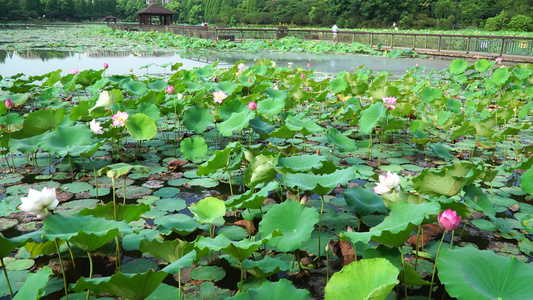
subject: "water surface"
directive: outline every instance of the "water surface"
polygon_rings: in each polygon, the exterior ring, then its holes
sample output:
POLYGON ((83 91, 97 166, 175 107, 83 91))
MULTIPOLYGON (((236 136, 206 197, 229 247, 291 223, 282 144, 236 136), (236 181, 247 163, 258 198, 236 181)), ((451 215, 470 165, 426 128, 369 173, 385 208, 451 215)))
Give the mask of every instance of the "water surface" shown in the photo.
POLYGON ((439 71, 448 68, 450 61, 433 59, 394 58, 357 54, 321 54, 299 53, 274 53, 218 52, 145 52, 123 51, 104 51, 81 53, 73 51, 32 50, 14 51, 0 50, 0 75, 7 77, 20 73, 28 75, 41 75, 59 69, 63 70, 63 76, 76 67, 81 71, 88 69, 100 70, 105 62, 109 64, 108 74, 125 74, 132 73, 137 75, 171 73, 170 67, 162 67, 167 64, 182 63, 184 69, 191 69, 195 67, 201 67, 219 60, 219 67, 226 67, 234 64, 240 60, 246 60, 247 65, 254 64, 254 60, 267 58, 273 60, 277 66, 285 67, 291 64, 293 68, 300 66, 308 70, 307 64, 311 64, 309 68, 319 72, 334 75, 342 71, 354 72, 354 68, 364 65, 362 69, 370 69, 375 72, 387 71, 398 77, 405 73, 407 69, 415 66, 426 67, 428 71, 432 69, 439 71))

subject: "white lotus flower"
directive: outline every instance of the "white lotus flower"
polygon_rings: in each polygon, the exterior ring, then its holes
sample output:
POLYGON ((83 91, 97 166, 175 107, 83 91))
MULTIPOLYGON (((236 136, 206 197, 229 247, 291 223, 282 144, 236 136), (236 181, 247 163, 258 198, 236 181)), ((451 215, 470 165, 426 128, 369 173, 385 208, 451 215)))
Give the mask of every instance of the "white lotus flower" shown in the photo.
POLYGON ((103 129, 100 122, 97 122, 94 118, 90 123, 90 129, 94 132, 92 133, 98 134, 102 134, 104 133, 102 129, 103 129))
POLYGON ((51 188, 44 187, 42 191, 35 190, 30 188, 28 193, 28 197, 21 197, 22 204, 18 206, 18 209, 29 213, 34 214, 40 217, 44 216, 46 214, 46 210, 52 210, 60 203, 57 199, 55 189, 51 188))
POLYGON ((392 173, 388 170, 386 175, 379 175, 379 181, 375 187, 373 189, 374 192, 378 194, 385 194, 394 191, 399 192, 400 190, 400 179, 397 173, 392 173))

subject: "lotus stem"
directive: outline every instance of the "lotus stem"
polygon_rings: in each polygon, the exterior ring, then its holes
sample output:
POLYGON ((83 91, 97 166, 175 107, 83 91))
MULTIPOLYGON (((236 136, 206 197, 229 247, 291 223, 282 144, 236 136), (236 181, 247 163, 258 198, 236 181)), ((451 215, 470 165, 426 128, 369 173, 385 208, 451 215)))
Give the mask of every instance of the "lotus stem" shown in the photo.
POLYGON ((236 294, 241 293, 243 285, 244 275, 244 271, 243 264, 244 263, 240 262, 240 283, 239 288, 236 294))
POLYGON ((123 181, 123 194, 124 192, 123 201, 123 205, 127 204, 126 203, 126 178, 124 174, 123 181))
POLYGON ((324 197, 325 196, 321 195, 321 208, 319 218, 318 237, 318 253, 317 268, 321 267, 320 266, 321 248, 321 227, 322 219, 324 208, 324 201, 325 203, 324 197))
POLYGON ((405 263, 404 256, 402 246, 399 247, 400 253, 400 255, 403 272, 403 276, 404 290, 405 297, 404 299, 408 300, 407 290, 407 286, 405 278, 406 278, 405 272, 406 274, 405 263))
POLYGON ((66 299, 67 300, 68 300, 68 290, 66 278, 66 274, 65 273, 61 255, 58 242, 58 241, 57 237, 54 241, 55 241, 56 250, 58 254, 59 260, 63 278, 65 295, 66 299))
MULTIPOLYGON (((89 261, 90 268, 89 272, 89 276, 90 280, 92 278, 93 270, 93 262, 89 251, 87 251, 87 253, 89 261)), ((88 290, 87 293, 86 300, 89 300, 90 294, 90 290, 88 290)))
POLYGON ((454 233, 455 230, 452 230, 451 238, 450 243, 450 249, 453 249, 454 233))
POLYGON ((328 248, 330 247, 326 246, 325 250, 326 254, 326 284, 329 280, 329 252, 328 248))
POLYGON ((436 270, 437 263, 439 256, 441 248, 445 235, 445 233, 443 233, 438 249, 435 260, 434 268, 432 274, 432 276, 430 284, 430 290, 428 298, 428 300, 431 300, 432 288, 434 282, 434 278, 436 270))
POLYGON ((88 158, 88 159, 92 166, 93 170, 94 177, 95 181, 95 195, 97 199, 98 197, 98 187, 97 178, 98 180, 96 170, 94 164, 90 158, 88 158))
POLYGON ((13 294, 9 279, 6 268, 6 266, 3 260, 3 257, 0 257, 0 261, 2 265, 3 272, 5 276, 7 285, 9 290, 10 295, 10 299, 13 299, 13 294))
POLYGON ((416 246, 415 259, 415 264, 414 268, 415 272, 417 270, 417 266, 419 255, 419 241, 421 228, 424 227, 421 225, 423 224, 419 225, 417 232, 416 246))
POLYGON ((181 268, 178 272, 178 300, 181 300, 182 296, 181 281, 181 268))
POLYGON ((40 174, 41 172, 41 170, 38 164, 37 159, 37 154, 35 151, 34 156, 34 161, 35 165, 37 168, 39 172, 40 174))
POLYGON ((15 165, 14 161, 14 157, 13 153, 10 152, 11 159, 12 161, 12 165, 13 173, 16 173, 15 165))
POLYGON ((68 157, 71 173, 71 177, 73 180, 74 176, 73 169, 71 160, 71 156, 69 154, 68 157))
MULTIPOLYGON (((116 250, 116 271, 119 272, 121 268, 120 257, 120 249, 118 236, 115 236, 116 250)), ((113 209, 114 221, 117 221, 116 196, 115 193, 116 192, 115 181, 115 177, 113 176, 110 178, 112 179, 113 195, 113 209)))
POLYGON ((379 143, 379 147, 378 162, 378 169, 381 165, 381 160, 382 144, 382 140, 379 136, 379 134, 377 134, 379 143))
POLYGON ((73 265, 74 268, 75 266, 75 262, 72 250, 68 241, 66 243, 71 257, 73 265))

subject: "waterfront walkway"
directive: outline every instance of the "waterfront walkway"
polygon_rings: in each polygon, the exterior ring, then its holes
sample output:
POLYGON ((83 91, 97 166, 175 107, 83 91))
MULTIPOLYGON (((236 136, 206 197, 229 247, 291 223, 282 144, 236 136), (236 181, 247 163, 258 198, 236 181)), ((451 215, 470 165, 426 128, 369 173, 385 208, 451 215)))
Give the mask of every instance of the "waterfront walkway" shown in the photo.
POLYGON ((230 40, 236 42, 241 42, 254 39, 273 40, 289 36, 301 38, 306 40, 351 43, 357 42, 362 44, 371 45, 374 49, 382 51, 389 51, 397 49, 411 49, 420 54, 456 58, 469 58, 473 59, 480 58, 494 59, 501 56, 504 62, 524 62, 533 63, 533 38, 525 37, 454 35, 428 34, 420 34, 391 32, 337 31, 337 36, 335 41, 331 30, 292 29, 281 27, 275 29, 231 28, 200 26, 181 26, 173 25, 169 26, 128 24, 107 24, 114 29, 134 31, 147 31, 168 32, 185 36, 216 40, 230 40))

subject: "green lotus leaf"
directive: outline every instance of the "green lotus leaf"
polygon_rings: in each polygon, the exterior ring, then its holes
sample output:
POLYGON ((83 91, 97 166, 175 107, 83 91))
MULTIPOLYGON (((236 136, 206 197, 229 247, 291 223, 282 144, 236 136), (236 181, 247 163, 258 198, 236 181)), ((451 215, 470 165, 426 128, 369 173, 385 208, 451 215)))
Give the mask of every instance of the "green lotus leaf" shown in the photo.
POLYGON ((4 257, 4 262, 6 270, 17 271, 24 270, 28 270, 34 266, 36 262, 32 259, 19 259, 11 257, 6 257, 5 259, 4 257))
POLYGON ((397 268, 385 258, 375 258, 373 259, 365 259, 353 262, 346 266, 339 272, 335 273, 328 282, 325 288, 325 300, 331 300, 333 299, 338 300, 346 299, 355 300, 373 299, 378 300, 385 299, 389 293, 398 283, 397 279, 399 272, 397 268))
POLYGON ((476 60, 474 64, 475 69, 481 73, 484 73, 488 71, 494 64, 494 62, 489 62, 488 60, 484 59, 478 59, 480 60, 476 60))
POLYGON ((264 100, 258 101, 257 106, 257 111, 271 118, 273 116, 281 112, 285 106, 286 105, 286 101, 287 95, 285 91, 285 97, 273 97, 275 98, 270 97, 264 100))
POLYGON ((250 126, 256 133, 261 134, 268 134, 275 130, 277 128, 276 127, 264 121, 263 120, 260 116, 258 116, 248 122, 250 126))
POLYGON ((201 176, 205 176, 216 172, 220 169, 225 169, 230 163, 231 153, 233 149, 231 147, 227 147, 223 150, 216 150, 214 155, 211 158, 201 165, 198 168, 197 174, 201 176))
POLYGON ((364 215, 368 215, 377 212, 384 213, 388 211, 387 207, 385 206, 382 198, 371 190, 365 189, 361 187, 353 187, 346 189, 343 193, 346 203, 349 207, 353 209, 355 213, 364 215))
POLYGON ((204 132, 208 127, 214 121, 214 117, 209 110, 203 110, 200 106, 196 105, 197 106, 193 106, 186 110, 183 116, 183 123, 186 128, 198 134, 204 132))
POLYGON ((127 118, 125 122, 125 126, 133 139, 138 140, 136 141, 143 140, 149 140, 153 138, 157 133, 157 126, 152 118, 143 113, 137 113, 127 118))
POLYGON ((4 236, 0 235, 0 258, 3 258, 8 256, 17 246, 16 244, 3 237, 4 236))
POLYGON ((218 110, 218 115, 221 120, 225 121, 230 118, 232 114, 236 113, 240 113, 244 111, 249 110, 247 106, 237 99, 233 99, 231 100, 223 103, 219 109, 218 110))
POLYGON ((276 181, 271 181, 267 185, 257 192, 253 189, 249 190, 244 193, 234 197, 226 201, 226 206, 229 207, 239 208, 260 209, 263 205, 265 198, 269 195, 272 190, 279 188, 279 183, 276 181))
POLYGON ((509 79, 510 75, 508 68, 504 68, 506 67, 502 68, 499 68, 494 71, 491 76, 489 80, 489 82, 494 84, 495 85, 502 85, 509 79))
MULTIPOLYGON (((44 255, 49 254, 56 252, 56 246, 55 241, 43 241, 39 242, 29 241, 24 245, 24 248, 30 253, 30 257, 34 258, 40 255, 44 255)), ((64 242, 60 240, 59 245, 60 245, 64 242)))
POLYGON ((131 116, 136 115, 134 114, 140 113, 144 114, 151 118, 156 123, 160 121, 160 111, 155 104, 147 102, 140 102, 135 109, 129 109, 125 111, 131 116))
POLYGON ((253 158, 250 164, 244 174, 243 180, 248 187, 255 187, 259 184, 268 182, 272 180, 276 177, 277 173, 274 167, 276 164, 276 157, 271 155, 267 155, 259 154, 253 158))
POLYGON ((326 135, 330 143, 331 143, 336 147, 337 147, 340 152, 351 152, 356 150, 357 148, 355 142, 355 140, 351 139, 340 132, 336 129, 336 128, 332 127, 327 130, 327 134, 326 135))
POLYGON ((16 295, 15 294, 14 300, 36 299, 40 299, 44 294, 44 290, 49 280, 50 275, 53 275, 53 271, 48 266, 44 266, 42 269, 35 273, 29 273, 24 284, 16 295))
POLYGON ((148 92, 148 88, 145 83, 131 80, 123 85, 122 86, 123 90, 129 92, 134 95, 139 97, 144 95, 148 92))
POLYGON ((198 255, 196 250, 193 250, 188 253, 172 263, 162 269, 162 271, 172 275, 175 274, 179 273, 182 268, 186 268, 190 267, 195 260, 196 260, 198 255))
POLYGON ((20 139, 12 139, 14 138, 9 139, 9 145, 10 149, 19 151, 25 154, 33 153, 37 151, 38 149, 38 143, 42 136, 46 134, 46 133, 43 134, 34 136, 26 138, 20 139))
POLYGON ((162 258, 171 263, 178 260, 183 257, 190 252, 194 250, 195 246, 195 243, 191 243, 177 239, 172 240, 160 241, 154 239, 150 241, 141 240, 139 250, 142 252, 147 252, 156 258, 162 258))
POLYGON ((318 212, 316 209, 303 206, 298 202, 288 200, 280 204, 273 205, 269 211, 264 216, 262 220, 259 224, 259 232, 262 236, 266 236, 272 232, 279 229, 283 235, 269 239, 268 244, 283 252, 293 251, 299 248, 303 241, 308 240, 310 237, 316 223, 318 223, 318 212))
POLYGON ((22 129, 20 131, 14 132, 10 137, 16 139, 21 139, 39 135, 49 130, 55 129, 60 123, 66 115, 66 109, 60 109, 58 110, 38 110, 31 113, 25 118, 22 129))
POLYGON ((86 208, 79 212, 79 214, 84 216, 91 215, 97 218, 104 218, 108 220, 115 220, 114 218, 116 215, 116 221, 124 221, 128 223, 139 220, 144 213, 150 211, 150 206, 146 204, 129 204, 125 205, 121 204, 117 204, 113 207, 113 202, 110 202, 105 205, 97 205, 93 208, 86 208))
POLYGON ((149 168, 145 166, 139 165, 133 165, 125 163, 118 163, 110 165, 104 167, 99 170, 98 171, 98 175, 103 176, 101 175, 106 175, 110 178, 117 178, 121 176, 126 174, 132 170, 139 172, 144 172, 149 170, 149 168))
POLYGON ((347 87, 348 86, 346 80, 336 78, 338 79, 332 79, 330 82, 330 88, 331 92, 336 93, 340 93, 344 91, 347 87))
POLYGON ((44 236, 51 240, 58 238, 59 240, 69 241, 84 250, 89 252, 97 249, 105 244, 121 232, 126 233, 131 232, 131 228, 125 221, 119 222, 96 218, 92 216, 83 216, 79 215, 67 217, 57 214, 47 216, 43 222, 43 226, 44 236))
POLYGON ((288 116, 285 121, 286 121, 286 125, 289 130, 299 132, 303 135, 306 136, 310 134, 324 131, 324 128, 316 124, 313 120, 309 119, 303 119, 300 117, 292 116, 288 116))
POLYGON ((420 225, 425 219, 433 215, 437 215, 440 211, 440 205, 436 202, 428 202, 420 204, 415 204, 407 202, 400 202, 390 206, 391 212, 381 223, 374 227, 368 232, 345 232, 341 233, 341 240, 348 238, 354 243, 360 241, 367 244, 370 240, 389 246, 396 247, 403 245, 407 238, 411 235, 412 231, 416 225, 420 225))
POLYGON ((44 151, 62 156, 70 155, 73 156, 79 156, 85 153, 93 153, 100 147, 99 143, 93 140, 94 135, 87 125, 77 126, 73 126, 61 125, 53 131, 45 133, 38 142, 39 147, 44 151))
POLYGON ((154 224, 158 226, 161 233, 165 234, 169 234, 171 232, 175 232, 181 236, 185 236, 193 232, 199 228, 205 229, 206 226, 201 225, 195 220, 191 217, 183 214, 175 214, 171 215, 167 215, 162 217, 159 217, 154 220, 154 224))
POLYGON ((312 298, 308 290, 302 289, 297 289, 289 280, 282 278, 277 282, 273 282, 267 281, 263 282, 259 288, 251 288, 245 293, 236 294, 236 295, 227 299, 236 300, 262 300, 281 299, 285 299, 289 294, 291 300, 311 300, 312 298))
POLYGON ((207 152, 207 144, 202 136, 197 136, 193 138, 186 138, 181 141, 180 146, 180 150, 186 159, 192 160, 195 158, 201 158, 205 156, 207 152))
POLYGON ((291 171, 294 172, 305 172, 309 171, 313 169, 320 169, 322 166, 322 162, 327 161, 327 157, 318 155, 305 154, 301 155, 286 157, 280 157, 278 160, 278 168, 282 173, 286 173, 291 171))
POLYGON ((262 279, 277 273, 280 271, 288 271, 291 267, 288 262, 281 259, 277 259, 267 255, 261 260, 256 261, 247 259, 243 261, 243 268, 249 273, 258 278, 262 279))
POLYGON ((464 73, 468 66, 468 62, 465 60, 461 59, 457 59, 453 61, 452 61, 449 68, 450 72, 454 74, 460 74, 464 73))
POLYGON ((129 274, 117 273, 109 277, 105 277, 90 279, 82 277, 73 285, 70 287, 75 291, 83 291, 88 289, 98 295, 105 291, 116 296, 131 300, 142 300, 146 298, 158 287, 168 274, 169 273, 150 270, 145 273, 129 274))
POLYGON ((359 122, 360 132, 366 134, 370 134, 377 125, 379 120, 385 115, 386 109, 382 102, 377 102, 364 109, 361 113, 361 118, 360 116, 359 122))
POLYGON ((470 163, 461 162, 457 162, 450 166, 446 166, 439 170, 434 170, 426 169, 420 173, 417 177, 413 178, 412 183, 413 188, 421 194, 432 196, 439 196, 441 195, 450 197, 459 193, 463 188, 465 186, 469 184, 475 179, 475 172, 469 173, 474 169, 474 165, 470 163))
POLYGON ((421 97, 424 102, 429 103, 433 102, 435 99, 439 99, 442 98, 443 94, 443 93, 440 89, 436 88, 426 87, 422 90, 421 95, 421 97))
MULTIPOLYGON (((524 172, 520 178, 520 186, 522 189, 522 190, 531 195, 533 195, 533 168, 529 168, 526 172, 524 172)), ((530 160, 533 161, 533 159, 530 160)))
POLYGON ((215 220, 224 216, 226 211, 226 207, 224 201, 217 198, 211 197, 207 197, 201 200, 197 203, 189 207, 189 209, 194 215, 197 220, 201 223, 205 223, 212 224, 215 220))
POLYGON ((533 296, 533 291, 529 288, 530 284, 533 279, 533 268, 529 265, 513 257, 504 257, 496 254, 492 251, 488 250, 478 250, 471 246, 450 250, 443 247, 437 263, 438 275, 439 279, 445 286, 446 290, 450 296, 459 299, 531 299, 533 296))
POLYGON ((274 236, 279 236, 282 234, 278 231, 274 231, 264 238, 258 241, 253 241, 248 239, 244 239, 237 242, 232 241, 223 235, 219 235, 214 238, 208 238, 200 236, 197 241, 197 246, 200 250, 206 248, 210 250, 217 251, 221 250, 235 259, 240 262, 241 262, 247 258, 258 249, 261 245, 265 243, 274 236))
POLYGON ((320 195, 325 195, 328 193, 339 184, 344 185, 356 178, 357 170, 355 166, 354 166, 343 169, 339 169, 332 173, 328 174, 319 175, 308 173, 287 173, 284 177, 284 182, 290 187, 299 187, 301 191, 312 191, 320 195))
POLYGON ((239 131, 248 126, 250 121, 255 117, 255 113, 250 110, 246 110, 242 112, 232 114, 230 118, 220 124, 217 128, 220 133, 224 136, 231 136, 234 131, 239 131))
POLYGON ((450 153, 450 149, 442 144, 443 143, 436 143, 431 145, 431 148, 436 155, 446 160, 453 160, 454 156, 450 153))
POLYGON ((268 135, 271 137, 275 137, 283 139, 288 139, 293 137, 299 132, 297 131, 290 130, 287 126, 281 126, 281 127, 273 131, 268 135))

